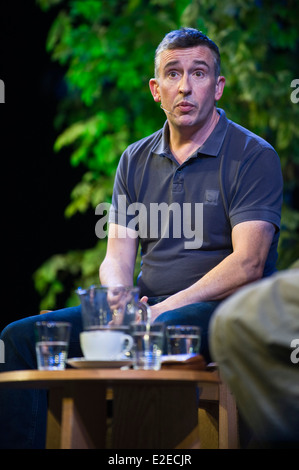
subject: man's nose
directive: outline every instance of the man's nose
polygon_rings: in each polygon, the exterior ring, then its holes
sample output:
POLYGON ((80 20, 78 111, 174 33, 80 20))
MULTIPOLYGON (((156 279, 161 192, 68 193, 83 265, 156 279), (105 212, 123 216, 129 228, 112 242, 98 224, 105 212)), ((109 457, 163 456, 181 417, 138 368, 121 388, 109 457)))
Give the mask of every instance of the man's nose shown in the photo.
POLYGON ((191 83, 189 75, 186 73, 185 72, 182 76, 182 77, 179 84, 179 92, 185 95, 190 94, 191 90, 191 83))

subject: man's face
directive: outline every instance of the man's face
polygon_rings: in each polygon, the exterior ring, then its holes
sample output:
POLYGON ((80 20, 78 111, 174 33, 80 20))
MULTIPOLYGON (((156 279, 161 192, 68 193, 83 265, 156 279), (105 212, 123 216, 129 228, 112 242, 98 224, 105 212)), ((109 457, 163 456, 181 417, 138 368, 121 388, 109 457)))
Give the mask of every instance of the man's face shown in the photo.
POLYGON ((176 127, 196 127, 204 125, 212 115, 216 101, 221 98, 225 81, 224 77, 215 78, 215 68, 214 57, 210 49, 204 46, 197 46, 192 48, 168 50, 161 52, 159 71, 159 79, 150 79, 150 88, 155 101, 160 102, 163 108, 168 111, 166 114, 170 124, 176 127))

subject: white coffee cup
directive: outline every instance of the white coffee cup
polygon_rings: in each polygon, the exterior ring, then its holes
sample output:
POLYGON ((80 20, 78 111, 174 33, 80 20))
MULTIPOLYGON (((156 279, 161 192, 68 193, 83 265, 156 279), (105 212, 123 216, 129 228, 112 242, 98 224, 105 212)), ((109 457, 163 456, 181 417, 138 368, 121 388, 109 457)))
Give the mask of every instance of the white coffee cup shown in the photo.
POLYGON ((115 360, 125 358, 125 352, 130 351, 133 345, 133 341, 132 337, 120 331, 106 329, 104 330, 85 331, 80 333, 80 345, 85 358, 89 360, 115 360))

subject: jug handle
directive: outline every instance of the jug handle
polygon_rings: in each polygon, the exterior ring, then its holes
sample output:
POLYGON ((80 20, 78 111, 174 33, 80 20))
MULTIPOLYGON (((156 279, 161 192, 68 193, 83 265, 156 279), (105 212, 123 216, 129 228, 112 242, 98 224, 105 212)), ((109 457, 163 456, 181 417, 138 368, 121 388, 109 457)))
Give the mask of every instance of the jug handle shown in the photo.
POLYGON ((149 305, 147 304, 149 303, 139 301, 138 303, 139 311, 141 317, 141 321, 144 322, 151 322, 151 310, 149 305))

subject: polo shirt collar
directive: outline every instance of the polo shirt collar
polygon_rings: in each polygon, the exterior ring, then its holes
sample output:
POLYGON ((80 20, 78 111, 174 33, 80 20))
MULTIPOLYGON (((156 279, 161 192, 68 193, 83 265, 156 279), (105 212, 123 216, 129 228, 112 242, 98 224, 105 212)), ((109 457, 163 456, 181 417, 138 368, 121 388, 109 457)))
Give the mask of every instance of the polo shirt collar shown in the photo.
MULTIPOLYGON (((226 134, 229 123, 229 121, 226 116, 225 111, 220 108, 217 108, 218 113, 220 114, 220 118, 215 128, 207 139, 201 147, 196 151, 194 155, 200 156, 201 154, 216 157, 219 153, 226 134)), ((161 139, 153 149, 153 153, 162 155, 163 154, 170 154, 169 143, 169 130, 168 121, 166 121, 162 129, 161 139)))

